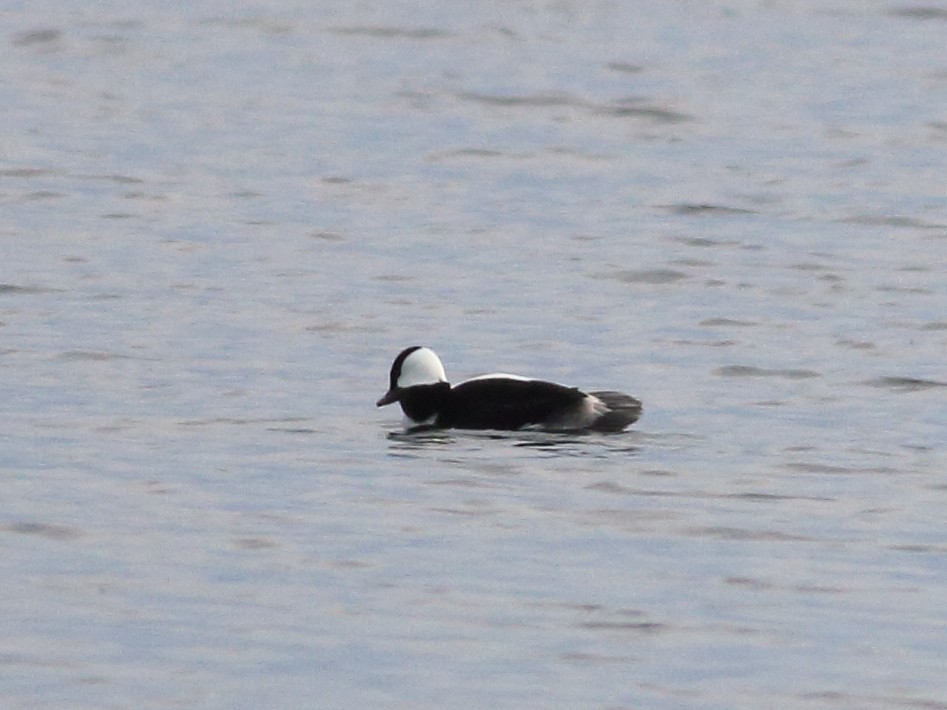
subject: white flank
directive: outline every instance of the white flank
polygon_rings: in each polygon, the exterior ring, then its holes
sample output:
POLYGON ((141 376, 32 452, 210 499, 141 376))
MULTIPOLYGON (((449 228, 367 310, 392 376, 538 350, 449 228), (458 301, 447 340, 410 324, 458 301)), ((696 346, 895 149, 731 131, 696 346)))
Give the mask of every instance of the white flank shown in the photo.
POLYGON ((551 430, 580 430, 592 426, 596 420, 608 411, 607 405, 598 398, 592 395, 587 394, 577 407, 567 409, 543 423, 543 428, 551 430))

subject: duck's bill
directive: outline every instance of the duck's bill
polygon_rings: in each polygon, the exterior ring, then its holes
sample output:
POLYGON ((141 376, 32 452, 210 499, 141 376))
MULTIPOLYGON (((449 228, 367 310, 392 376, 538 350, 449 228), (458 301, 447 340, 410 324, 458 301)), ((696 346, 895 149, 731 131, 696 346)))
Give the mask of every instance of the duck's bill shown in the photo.
POLYGON ((392 389, 387 392, 382 398, 377 401, 376 406, 380 407, 396 402, 399 398, 399 394, 396 390, 392 389))

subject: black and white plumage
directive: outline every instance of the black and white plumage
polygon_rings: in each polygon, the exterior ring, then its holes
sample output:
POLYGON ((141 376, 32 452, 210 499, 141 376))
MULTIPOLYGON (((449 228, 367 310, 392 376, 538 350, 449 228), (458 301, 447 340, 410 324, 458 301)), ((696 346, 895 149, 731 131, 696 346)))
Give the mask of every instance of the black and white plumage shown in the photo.
POLYGON ((433 351, 425 347, 413 346, 402 351, 393 362, 390 373, 389 391, 376 403, 380 407, 399 401, 410 429, 420 427, 513 430, 532 427, 553 431, 590 430, 608 432, 619 432, 638 419, 642 410, 641 401, 620 392, 600 391, 587 393, 575 388, 555 383, 499 373, 472 378, 452 387, 448 381, 441 361, 433 351))

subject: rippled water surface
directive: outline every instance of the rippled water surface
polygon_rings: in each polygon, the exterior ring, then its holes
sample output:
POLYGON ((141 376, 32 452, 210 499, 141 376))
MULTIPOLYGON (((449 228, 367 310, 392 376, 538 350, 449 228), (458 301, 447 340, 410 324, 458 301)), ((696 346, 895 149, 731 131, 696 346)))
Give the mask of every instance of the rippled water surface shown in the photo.
POLYGON ((0 541, 0 704, 5 708, 947 708, 947 53, 947 12, 940 2, 729 2, 237 3, 39 2, 0 8, 0 541), (401 432, 397 411, 374 409, 396 352, 416 342, 435 347, 455 380, 496 369, 633 394, 645 401, 643 420, 622 436, 401 432))

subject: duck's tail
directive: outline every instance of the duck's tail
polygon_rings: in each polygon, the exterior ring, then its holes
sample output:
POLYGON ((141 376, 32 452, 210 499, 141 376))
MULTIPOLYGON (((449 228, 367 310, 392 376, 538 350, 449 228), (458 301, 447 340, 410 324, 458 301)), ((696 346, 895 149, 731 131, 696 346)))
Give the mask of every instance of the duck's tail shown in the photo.
POLYGON ((597 431, 606 432, 618 432, 638 420, 642 412, 642 403, 633 397, 623 393, 612 391, 598 391, 589 393, 598 399, 608 408, 593 423, 590 428, 597 431))

